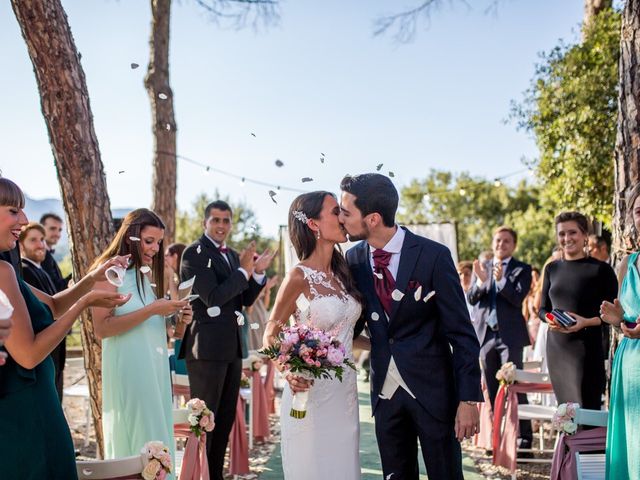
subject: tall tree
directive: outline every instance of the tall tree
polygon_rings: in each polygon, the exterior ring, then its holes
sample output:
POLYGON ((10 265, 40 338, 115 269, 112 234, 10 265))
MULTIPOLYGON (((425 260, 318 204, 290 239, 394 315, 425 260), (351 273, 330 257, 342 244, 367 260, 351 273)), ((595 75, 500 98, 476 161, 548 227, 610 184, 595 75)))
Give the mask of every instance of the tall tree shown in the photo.
MULTIPOLYGON (((174 110, 174 96, 170 84, 170 70, 169 61, 171 8, 172 0, 150 0, 151 12, 150 56, 144 83, 150 100, 152 116, 152 131, 154 139, 153 170, 152 188, 153 194, 152 209, 162 217, 166 225, 165 239, 168 243, 174 240, 176 225, 177 154, 177 127, 174 110)), ((237 29, 249 24, 258 29, 261 23, 265 26, 278 21, 278 0, 196 0, 197 4, 208 12, 213 22, 224 21, 231 24, 237 29)))
MULTIPOLYGON (((93 259, 105 248, 113 233, 110 206, 105 177, 98 144, 94 128, 85 76, 64 9, 59 0, 12 0, 12 7, 25 41, 33 66, 41 101, 41 106, 51 145, 58 177, 70 235, 73 268, 75 279, 84 276, 93 259)), ((86 315, 82 324, 82 335, 84 346, 84 357, 90 393, 91 405, 99 452, 103 451, 101 420, 101 343, 96 339, 90 317, 86 315)))

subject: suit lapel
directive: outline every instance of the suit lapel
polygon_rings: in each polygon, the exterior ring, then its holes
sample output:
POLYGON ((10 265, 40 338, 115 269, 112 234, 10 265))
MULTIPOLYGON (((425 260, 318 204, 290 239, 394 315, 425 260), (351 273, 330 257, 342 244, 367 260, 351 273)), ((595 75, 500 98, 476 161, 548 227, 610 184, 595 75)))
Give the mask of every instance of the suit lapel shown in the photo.
MULTIPOLYGON (((401 292, 405 293, 410 279, 411 274, 415 268, 420 251, 419 244, 414 234, 412 234, 409 230, 405 229, 405 237, 400 255, 400 261, 396 278, 396 286, 395 288, 401 292)), ((393 320, 401 302, 395 300, 392 305, 392 312, 390 318, 390 322, 393 320)))
POLYGON ((373 273, 370 262, 370 255, 369 246, 366 241, 362 241, 356 248, 358 249, 358 268, 360 277, 362 281, 359 286, 361 289, 361 293, 367 297, 371 305, 371 309, 379 314, 379 315, 384 316, 384 310, 375 290, 373 275, 373 273))
MULTIPOLYGON (((222 254, 215 245, 207 236, 203 234, 200 239, 200 242, 205 248, 208 252, 208 255, 213 259, 222 265, 227 271, 231 271, 230 265, 227 262, 222 254)), ((229 257, 232 256, 228 253, 229 257)))

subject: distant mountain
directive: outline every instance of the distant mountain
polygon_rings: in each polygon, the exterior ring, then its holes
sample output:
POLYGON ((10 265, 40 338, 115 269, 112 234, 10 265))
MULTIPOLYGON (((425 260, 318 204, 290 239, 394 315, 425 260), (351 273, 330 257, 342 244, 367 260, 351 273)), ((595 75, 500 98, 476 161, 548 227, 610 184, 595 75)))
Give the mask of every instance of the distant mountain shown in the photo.
MULTIPOLYGON (((65 220, 65 215, 61 199, 52 198, 36 200, 25 195, 26 202, 24 211, 30 221, 38 221, 44 213, 55 213, 65 220)), ((67 229, 65 228, 60 242, 56 249, 56 257, 62 258, 68 253, 68 238, 67 229)), ((115 218, 122 218, 134 208, 119 208, 117 209, 112 209, 112 216, 115 218)))

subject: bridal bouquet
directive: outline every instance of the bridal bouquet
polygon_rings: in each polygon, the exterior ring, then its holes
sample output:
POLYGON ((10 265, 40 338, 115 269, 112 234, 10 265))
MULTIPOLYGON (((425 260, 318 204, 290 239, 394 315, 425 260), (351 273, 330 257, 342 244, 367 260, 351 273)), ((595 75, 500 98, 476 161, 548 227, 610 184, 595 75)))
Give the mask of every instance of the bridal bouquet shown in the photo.
POLYGON ((193 398, 187 402, 186 406, 189 411, 188 419, 190 426, 190 430, 199 438, 203 432, 211 432, 214 428, 215 425, 213 412, 208 408, 203 400, 197 398, 193 398))
POLYGON ((172 465, 171 454, 168 448, 162 442, 156 441, 150 441, 145 444, 141 452, 145 459, 146 465, 141 475, 144 480, 164 480, 168 474, 172 472, 172 465))
MULTIPOLYGON (((279 341, 259 352, 281 363, 286 371, 297 374, 305 379, 319 378, 330 379, 334 377, 341 381, 345 365, 355 370, 355 365, 347 358, 344 346, 337 339, 332 338, 323 331, 303 324, 285 327, 279 334, 279 341)), ((309 391, 294 393, 290 415, 295 418, 304 418, 306 414, 306 406, 309 391)))
POLYGON ((576 403, 568 402, 559 405, 553 417, 552 424, 555 429, 568 435, 572 435, 576 433, 577 429, 577 424, 575 423, 576 409, 580 405, 576 403))

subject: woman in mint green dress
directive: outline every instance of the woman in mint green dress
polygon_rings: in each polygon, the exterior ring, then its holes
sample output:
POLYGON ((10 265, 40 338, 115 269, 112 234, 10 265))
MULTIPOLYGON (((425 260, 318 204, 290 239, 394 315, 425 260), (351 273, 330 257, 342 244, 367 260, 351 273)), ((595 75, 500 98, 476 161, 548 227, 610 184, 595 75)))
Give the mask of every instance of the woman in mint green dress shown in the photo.
MULTIPOLYGON (((64 338, 75 320, 85 308, 97 305, 113 307, 124 303, 128 298, 109 291, 92 289, 97 281, 104 280, 104 272, 110 265, 125 263, 125 258, 114 258, 106 261, 68 289, 52 297, 29 286, 16 276, 14 268, 8 262, 0 261, 0 286, 13 308, 11 319, 13 325, 4 345, 8 354, 7 363, 0 367, 0 478, 26 480, 73 480, 77 478, 73 441, 55 388, 53 363, 50 354, 64 338)), ((18 186, 6 178, 0 178, 0 251, 5 252, 15 248, 20 229, 28 223, 23 211, 24 197, 18 186)))
MULTIPOLYGON (((640 324, 636 324, 640 316, 640 252, 635 252, 622 261, 619 274, 625 276, 620 282, 619 298, 612 303, 604 302, 601 308, 602 319, 608 323, 621 328, 624 337, 615 352, 611 380, 611 393, 607 432, 606 455, 606 480, 640 480, 640 324)), ((627 211, 631 212, 636 232, 640 231, 640 184, 632 190, 628 203, 627 211)))
POLYGON ((115 289, 122 294, 131 294, 132 298, 123 306, 112 311, 98 308, 93 309, 94 331, 102 341, 103 430, 104 434, 105 458, 110 459, 138 455, 146 442, 155 440, 163 442, 174 453, 172 398, 166 336, 166 327, 164 317, 182 311, 183 320, 189 321, 191 314, 189 302, 157 298, 155 292, 164 292, 163 259, 163 245, 164 225, 156 214, 146 209, 137 209, 128 214, 110 246, 97 261, 114 254, 131 255, 130 265, 123 276, 121 286, 116 287, 105 282, 99 287, 115 289))

